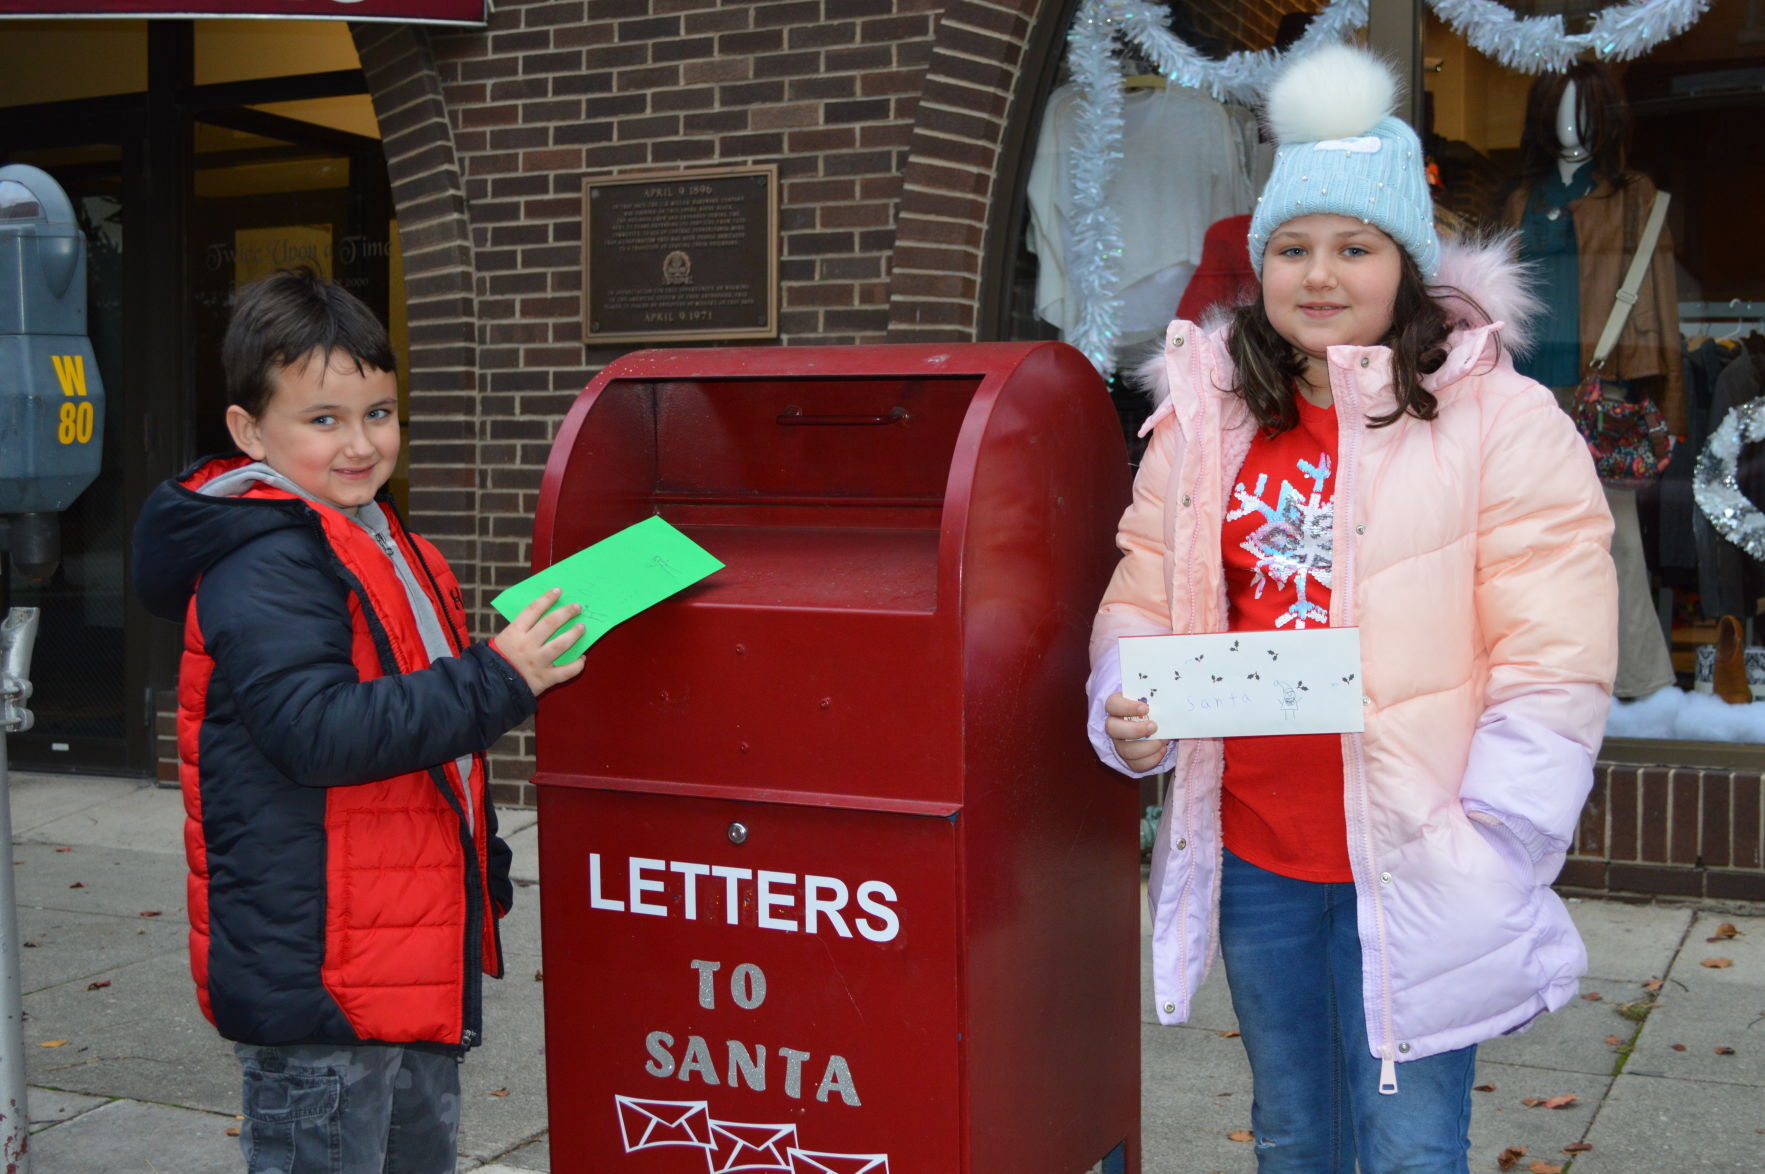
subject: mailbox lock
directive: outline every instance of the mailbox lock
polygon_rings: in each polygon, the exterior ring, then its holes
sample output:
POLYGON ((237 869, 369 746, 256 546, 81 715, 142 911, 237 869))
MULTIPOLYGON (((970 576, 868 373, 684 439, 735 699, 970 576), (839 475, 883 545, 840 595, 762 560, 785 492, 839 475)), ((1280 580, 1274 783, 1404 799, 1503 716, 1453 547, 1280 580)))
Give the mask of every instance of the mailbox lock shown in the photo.
POLYGON ((729 841, 733 844, 740 845, 745 843, 748 837, 748 829, 742 822, 733 822, 728 827, 727 834, 729 841))

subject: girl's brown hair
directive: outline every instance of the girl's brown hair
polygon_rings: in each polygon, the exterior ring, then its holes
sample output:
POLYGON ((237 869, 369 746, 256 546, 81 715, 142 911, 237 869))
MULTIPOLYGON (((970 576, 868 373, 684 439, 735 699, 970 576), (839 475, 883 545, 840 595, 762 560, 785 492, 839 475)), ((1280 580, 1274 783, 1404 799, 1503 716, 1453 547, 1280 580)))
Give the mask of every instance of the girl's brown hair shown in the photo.
MULTIPOLYGON (((1438 369, 1447 357, 1446 341, 1456 322, 1437 298, 1449 295, 1481 314, 1473 299, 1451 287, 1429 287, 1407 251, 1401 251, 1401 272, 1393 308, 1393 326, 1380 343, 1392 350, 1392 376, 1398 405, 1387 415, 1368 418, 1372 427, 1385 427, 1407 414, 1430 421, 1437 413, 1437 398, 1421 386, 1420 377, 1438 369)), ((1271 437, 1298 426, 1295 386, 1306 370, 1305 356, 1277 332, 1267 315, 1260 295, 1233 310, 1226 346, 1238 376, 1233 391, 1243 399, 1261 428, 1271 437)))

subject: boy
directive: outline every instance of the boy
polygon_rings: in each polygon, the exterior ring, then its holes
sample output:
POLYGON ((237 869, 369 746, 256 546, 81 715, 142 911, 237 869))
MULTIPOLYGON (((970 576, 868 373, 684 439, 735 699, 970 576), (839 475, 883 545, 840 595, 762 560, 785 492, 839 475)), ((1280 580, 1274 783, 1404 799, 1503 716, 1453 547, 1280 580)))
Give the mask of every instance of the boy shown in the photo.
POLYGON ((185 622, 177 730, 185 804, 192 970, 202 1011, 234 1045, 243 1069, 245 1122, 240 1139, 251 1174, 453 1172, 459 1112, 458 1061, 481 1038, 481 971, 501 976, 496 920, 510 908, 509 850, 497 836, 483 751, 533 712, 537 695, 581 672, 582 660, 560 669, 550 664, 580 633, 575 607, 541 618, 555 597, 541 598, 487 644, 470 644, 458 585, 439 551, 403 528, 383 490, 400 457, 395 361, 385 329, 359 300, 310 272, 281 271, 242 292, 223 343, 228 428, 241 453, 205 460, 152 493, 136 525, 135 586, 153 613, 185 622))

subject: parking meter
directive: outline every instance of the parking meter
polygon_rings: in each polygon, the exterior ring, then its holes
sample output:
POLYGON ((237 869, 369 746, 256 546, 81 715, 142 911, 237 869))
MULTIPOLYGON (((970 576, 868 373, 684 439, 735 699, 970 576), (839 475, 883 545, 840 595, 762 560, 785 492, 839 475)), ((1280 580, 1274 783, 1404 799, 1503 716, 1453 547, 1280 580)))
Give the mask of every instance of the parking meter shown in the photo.
POLYGON ((16 164, 0 168, 0 518, 5 546, 14 566, 30 578, 48 577, 60 559, 56 514, 67 508, 98 474, 102 449, 103 387, 87 328, 86 244, 67 195, 53 178, 34 166, 16 164))
MULTIPOLYGON (((30 579, 47 578, 59 562, 58 517, 98 475, 102 446, 103 388, 87 329, 86 243, 66 193, 50 175, 29 165, 0 166, 0 554, 30 579)), ((28 1140, 16 908, 10 868, 0 869, 0 1105, 10 1106, 0 1121, 0 1161, 8 1171, 26 1172, 28 1140)), ((6 790, 6 733, 30 729, 28 671, 38 618, 36 608, 11 608, 0 615, 0 844, 11 844, 9 795, 6 790)), ((6 562, 0 559, 0 599, 5 597, 6 562)))

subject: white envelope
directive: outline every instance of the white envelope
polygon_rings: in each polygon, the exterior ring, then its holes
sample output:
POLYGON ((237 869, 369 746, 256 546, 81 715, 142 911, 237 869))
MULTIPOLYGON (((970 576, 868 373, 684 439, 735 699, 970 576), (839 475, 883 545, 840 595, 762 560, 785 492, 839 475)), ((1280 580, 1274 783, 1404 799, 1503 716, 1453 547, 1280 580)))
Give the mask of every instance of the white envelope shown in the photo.
POLYGON ((792 1148, 788 1152, 793 1164, 793 1174, 889 1174, 888 1156, 884 1154, 848 1154, 808 1151, 792 1148))
POLYGON ((1364 690, 1358 628, 1345 627, 1119 638, 1124 695, 1147 701, 1156 739, 1359 732, 1364 729, 1364 690))
POLYGON ((712 1174, 730 1174, 737 1171, 779 1171, 785 1174, 795 1174, 785 1151, 796 1144, 796 1126, 792 1124, 778 1125, 731 1122, 712 1119, 709 1123, 713 1145, 711 1153, 707 1155, 712 1174))
POLYGON ((615 1101, 625 1152, 676 1145, 712 1149, 708 1103, 703 1101, 682 1102, 639 1099, 615 1094, 615 1101))

